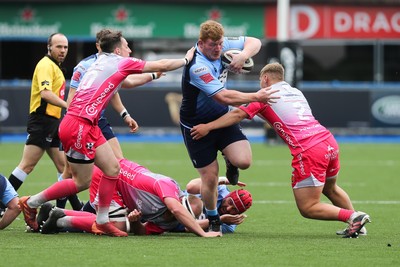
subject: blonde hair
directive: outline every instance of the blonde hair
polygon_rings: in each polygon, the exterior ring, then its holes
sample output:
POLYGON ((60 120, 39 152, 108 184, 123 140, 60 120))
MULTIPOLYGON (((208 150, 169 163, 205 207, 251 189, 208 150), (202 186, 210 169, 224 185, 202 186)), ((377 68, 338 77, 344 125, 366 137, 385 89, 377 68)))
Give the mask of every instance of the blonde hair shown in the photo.
POLYGON ((275 63, 270 63, 263 67, 261 71, 260 72, 260 77, 266 74, 268 74, 269 78, 276 81, 283 81, 284 79, 284 69, 282 65, 280 63, 274 62, 275 63))
POLYGON ((211 39, 213 41, 217 41, 221 39, 224 35, 224 29, 222 25, 216 21, 211 20, 207 20, 200 25, 200 30, 199 39, 203 41, 207 41, 207 39, 211 39))

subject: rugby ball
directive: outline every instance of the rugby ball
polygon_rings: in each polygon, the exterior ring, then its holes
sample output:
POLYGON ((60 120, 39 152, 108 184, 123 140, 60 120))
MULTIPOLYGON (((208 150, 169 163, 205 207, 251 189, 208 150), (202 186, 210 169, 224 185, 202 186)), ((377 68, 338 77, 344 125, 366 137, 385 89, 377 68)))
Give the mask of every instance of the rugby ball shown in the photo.
MULTIPOLYGON (((221 61, 223 65, 226 69, 230 70, 229 65, 231 63, 232 59, 233 58, 229 55, 232 54, 238 54, 242 51, 238 49, 231 49, 222 53, 221 57, 221 61)), ((240 73, 248 73, 252 70, 254 66, 254 62, 252 58, 250 58, 245 61, 245 62, 240 73)))

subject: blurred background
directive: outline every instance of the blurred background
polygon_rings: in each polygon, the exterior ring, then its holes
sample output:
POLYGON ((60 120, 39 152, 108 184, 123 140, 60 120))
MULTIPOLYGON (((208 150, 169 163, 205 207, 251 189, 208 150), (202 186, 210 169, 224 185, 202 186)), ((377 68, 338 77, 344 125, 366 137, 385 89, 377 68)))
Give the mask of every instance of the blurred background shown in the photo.
MULTIPOLYGON (((217 20, 224 25, 226 36, 248 35, 261 39, 263 43, 262 50, 254 57, 255 67, 251 74, 230 75, 227 88, 245 91, 254 91, 259 88, 258 75, 261 68, 269 62, 277 61, 283 64, 286 70, 286 80, 304 92, 318 120, 337 134, 400 135, 400 0, 363 0, 356 1, 334 0, 277 0, 228 0, 144 1, 62 0, 40 1, 0 0, 0 133, 7 134, 25 133, 29 105, 30 85, 35 65, 47 52, 46 44, 48 36, 55 32, 63 32, 69 40, 69 51, 64 65, 68 84, 71 77, 73 68, 80 60, 96 52, 95 43, 95 33, 105 27, 121 30, 128 41, 134 57, 150 60, 181 57, 197 40, 200 24, 207 19, 217 20)), ((179 132, 175 111, 179 104, 181 69, 170 73, 165 77, 136 89, 120 91, 124 104, 140 125, 142 132, 179 132)), ((108 110, 107 115, 116 132, 128 131, 115 111, 108 110)), ((242 124, 244 128, 263 135, 266 130, 264 124, 257 121, 242 124)))

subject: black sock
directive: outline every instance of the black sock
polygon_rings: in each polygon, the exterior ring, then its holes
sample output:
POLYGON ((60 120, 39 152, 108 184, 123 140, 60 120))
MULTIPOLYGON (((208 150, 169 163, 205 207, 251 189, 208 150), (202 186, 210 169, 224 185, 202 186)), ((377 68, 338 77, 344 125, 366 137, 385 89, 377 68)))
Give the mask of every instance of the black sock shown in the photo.
POLYGON ((12 174, 9 177, 9 181, 16 191, 19 189, 23 182, 18 179, 17 177, 12 174))
POLYGON ((68 199, 66 198, 68 197, 64 197, 64 198, 57 199, 56 202, 56 207, 63 209, 65 209, 66 203, 68 199))
POLYGON ((72 208, 74 209, 72 210, 81 210, 82 206, 82 204, 77 195, 78 194, 76 194, 69 196, 68 199, 70 203, 72 208))

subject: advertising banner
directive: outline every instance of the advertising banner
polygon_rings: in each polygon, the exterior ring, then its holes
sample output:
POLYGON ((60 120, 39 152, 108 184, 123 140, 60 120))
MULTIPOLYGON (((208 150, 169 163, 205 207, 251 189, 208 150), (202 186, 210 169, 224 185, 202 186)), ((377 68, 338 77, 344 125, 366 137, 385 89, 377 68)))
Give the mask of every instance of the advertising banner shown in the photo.
POLYGON ((77 39, 93 38, 98 31, 103 28, 109 28, 121 30, 126 38, 198 38, 199 26, 205 20, 212 19, 221 22, 224 26, 226 36, 234 36, 247 35, 263 38, 263 5, 194 5, 160 4, 154 5, 121 3, 109 4, 96 4, 95 8, 90 4, 34 4, 12 4, 2 5, 0 9, 0 39, 15 38, 47 38, 52 32, 63 32, 70 40, 77 39))
MULTIPOLYGON (((290 9, 289 26, 289 38, 293 40, 318 39, 400 39, 400 7, 387 7, 371 6, 367 7, 359 6, 338 6, 316 5, 292 5, 290 9)), ((265 11, 265 37, 268 38, 276 39, 277 35, 277 25, 276 27, 277 9, 273 6, 269 6, 265 11)))

